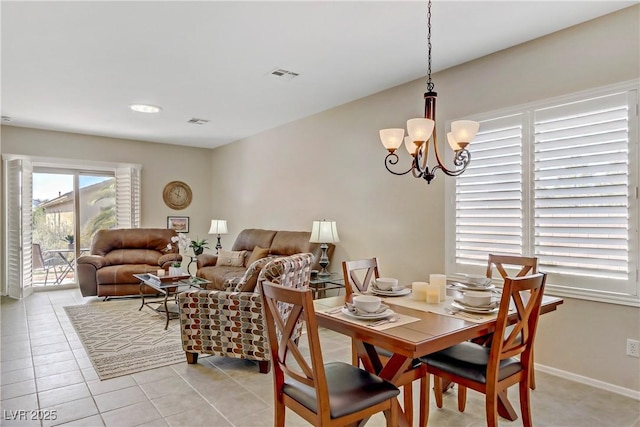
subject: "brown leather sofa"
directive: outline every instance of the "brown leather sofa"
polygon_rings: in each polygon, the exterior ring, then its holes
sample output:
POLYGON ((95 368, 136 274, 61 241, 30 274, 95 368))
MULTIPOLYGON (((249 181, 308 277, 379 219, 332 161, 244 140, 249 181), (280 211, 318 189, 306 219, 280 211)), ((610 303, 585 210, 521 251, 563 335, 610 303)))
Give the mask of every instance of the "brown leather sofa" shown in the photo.
MULTIPOLYGON (((281 231, 258 229, 244 229, 237 237, 230 251, 246 251, 243 266, 217 265, 218 255, 202 254, 197 257, 197 276, 212 281, 206 289, 228 290, 237 286, 239 280, 252 283, 248 287, 252 289, 262 268, 250 268, 253 252, 256 247, 268 249, 264 255, 268 257, 275 257, 288 256, 300 253, 313 253, 312 269, 320 270, 319 260, 321 255, 320 244, 308 242, 312 233, 305 231, 281 231), (249 268, 252 277, 243 277, 249 268)), ((335 248, 334 244, 330 244, 327 253, 330 260, 335 248)))
POLYGON ((175 261, 181 261, 178 245, 172 244, 171 250, 167 249, 167 245, 171 242, 171 238, 177 235, 174 230, 166 229, 139 229, 124 229, 102 230, 97 231, 92 240, 90 254, 79 257, 77 263, 78 279, 82 296, 114 296, 135 295, 139 294, 139 281, 132 274, 145 273, 155 273, 159 269, 167 269, 175 261))

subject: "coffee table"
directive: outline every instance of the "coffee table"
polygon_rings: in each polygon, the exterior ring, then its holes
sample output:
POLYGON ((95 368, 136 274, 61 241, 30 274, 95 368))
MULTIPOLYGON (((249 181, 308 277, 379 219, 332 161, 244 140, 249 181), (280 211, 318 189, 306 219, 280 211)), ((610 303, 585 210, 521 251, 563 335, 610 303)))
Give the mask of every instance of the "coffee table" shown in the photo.
POLYGON ((140 312, 145 305, 158 313, 164 313, 166 317, 165 331, 168 327, 170 319, 179 318, 179 312, 177 302, 177 294, 190 288, 199 288, 212 282, 201 278, 193 277, 188 275, 176 276, 165 276, 159 277, 148 274, 133 274, 140 282, 139 290, 141 298, 141 305, 139 309, 140 312), (163 296, 159 299, 145 300, 145 293, 143 290, 145 286, 153 289, 163 296), (169 297, 173 299, 172 304, 169 304, 169 297))

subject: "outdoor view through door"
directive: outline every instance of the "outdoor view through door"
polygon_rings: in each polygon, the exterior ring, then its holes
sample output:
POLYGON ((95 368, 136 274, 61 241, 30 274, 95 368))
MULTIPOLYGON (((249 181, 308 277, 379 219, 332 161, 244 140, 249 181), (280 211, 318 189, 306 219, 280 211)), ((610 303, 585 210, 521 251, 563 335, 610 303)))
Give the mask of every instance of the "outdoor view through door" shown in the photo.
POLYGON ((68 170, 42 169, 34 168, 33 177, 33 187, 32 214, 33 286, 52 286, 76 283, 76 260, 78 256, 89 252, 92 234, 99 229, 116 228, 116 181, 114 173, 87 173, 68 170))

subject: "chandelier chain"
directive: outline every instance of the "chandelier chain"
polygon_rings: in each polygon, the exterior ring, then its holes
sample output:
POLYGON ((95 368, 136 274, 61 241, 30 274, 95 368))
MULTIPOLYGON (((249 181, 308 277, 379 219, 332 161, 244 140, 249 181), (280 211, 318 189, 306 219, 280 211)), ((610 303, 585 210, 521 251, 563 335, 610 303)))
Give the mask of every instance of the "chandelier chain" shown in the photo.
POLYGON ((430 0, 428 3, 427 20, 428 33, 427 37, 428 55, 428 69, 427 92, 433 92, 434 88, 434 84, 431 77, 432 67, 432 61, 431 56, 432 58, 431 29, 431 6, 432 4, 430 0))

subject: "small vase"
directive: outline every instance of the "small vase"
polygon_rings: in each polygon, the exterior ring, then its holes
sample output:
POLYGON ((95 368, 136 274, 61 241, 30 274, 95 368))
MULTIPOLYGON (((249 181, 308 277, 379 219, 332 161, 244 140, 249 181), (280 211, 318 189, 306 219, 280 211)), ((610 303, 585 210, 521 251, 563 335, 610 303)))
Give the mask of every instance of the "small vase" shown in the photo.
POLYGON ((170 268, 169 266, 169 276, 177 276, 182 275, 182 272, 181 267, 175 267, 171 266, 170 268))
POLYGON ((205 248, 198 248, 193 250, 195 251, 194 252, 195 256, 201 255, 203 253, 204 249, 205 248))

